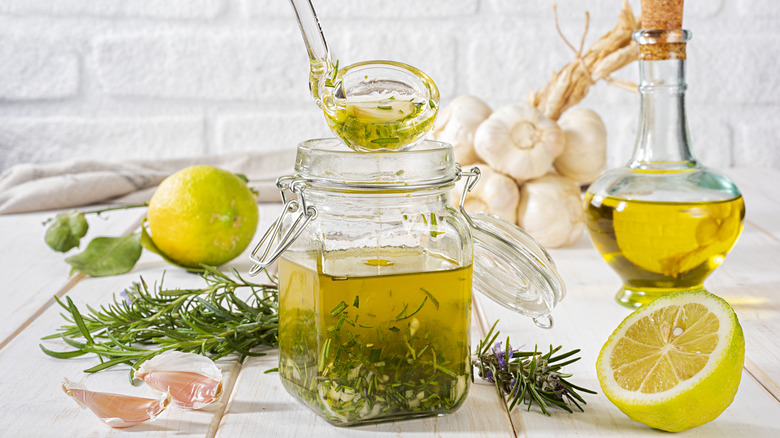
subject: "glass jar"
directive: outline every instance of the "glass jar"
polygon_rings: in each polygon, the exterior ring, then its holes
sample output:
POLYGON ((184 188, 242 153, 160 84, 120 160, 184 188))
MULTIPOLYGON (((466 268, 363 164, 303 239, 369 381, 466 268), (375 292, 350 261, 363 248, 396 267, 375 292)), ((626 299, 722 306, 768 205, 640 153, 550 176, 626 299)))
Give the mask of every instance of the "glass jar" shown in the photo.
POLYGON ((633 156, 626 166, 607 172, 590 186, 585 197, 585 222, 595 247, 623 280, 623 286, 617 293, 616 300, 627 307, 636 308, 670 292, 703 288, 703 282, 712 271, 721 265, 741 232, 745 211, 742 196, 735 184, 725 175, 703 166, 695 159, 690 146, 685 109, 685 48, 691 32, 681 29, 641 30, 634 33, 634 38, 639 44, 641 110, 639 129, 633 156))
POLYGON ((463 403, 471 382, 470 326, 472 284, 506 306, 530 316, 542 327, 551 326, 550 311, 564 295, 564 286, 549 255, 520 229, 489 214, 465 214, 451 205, 449 193, 461 176, 468 176, 466 191, 475 185, 479 171, 464 172, 456 165, 451 145, 425 140, 409 151, 365 153, 352 151, 336 139, 310 140, 299 145, 294 175, 277 181, 286 207, 252 253, 253 275, 279 257, 279 374, 287 391, 331 423, 342 426, 452 413, 463 403))

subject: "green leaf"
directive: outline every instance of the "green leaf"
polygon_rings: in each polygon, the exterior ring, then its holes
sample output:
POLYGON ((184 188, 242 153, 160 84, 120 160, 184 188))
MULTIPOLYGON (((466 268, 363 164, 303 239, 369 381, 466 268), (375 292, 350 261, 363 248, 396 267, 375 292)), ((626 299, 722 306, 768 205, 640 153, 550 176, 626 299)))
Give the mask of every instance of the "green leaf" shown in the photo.
POLYGON ((68 212, 57 214, 45 234, 45 241, 49 247, 58 252, 66 252, 79 246, 81 238, 85 236, 88 230, 89 226, 82 213, 72 210, 68 212))
POLYGON ((98 237, 92 240, 85 250, 81 253, 64 260, 72 266, 73 270, 95 277, 123 274, 130 271, 140 257, 142 250, 140 242, 140 232, 122 237, 98 237))

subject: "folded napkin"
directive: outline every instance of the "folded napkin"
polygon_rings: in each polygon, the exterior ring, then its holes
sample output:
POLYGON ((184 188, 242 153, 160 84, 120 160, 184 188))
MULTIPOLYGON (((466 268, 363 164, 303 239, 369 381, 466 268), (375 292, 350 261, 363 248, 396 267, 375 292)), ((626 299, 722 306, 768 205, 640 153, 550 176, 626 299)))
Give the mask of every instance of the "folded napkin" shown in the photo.
POLYGON ((156 187, 163 179, 179 170, 192 165, 206 164, 248 176, 250 187, 259 190, 259 202, 277 202, 282 200, 274 184, 278 177, 292 173, 296 153, 294 149, 268 152, 250 152, 225 155, 167 159, 133 160, 118 162, 105 162, 90 160, 76 160, 42 164, 29 163, 12 166, 0 175, 0 214, 5 214, 68 208, 100 203, 132 204, 145 202, 150 199, 156 187))

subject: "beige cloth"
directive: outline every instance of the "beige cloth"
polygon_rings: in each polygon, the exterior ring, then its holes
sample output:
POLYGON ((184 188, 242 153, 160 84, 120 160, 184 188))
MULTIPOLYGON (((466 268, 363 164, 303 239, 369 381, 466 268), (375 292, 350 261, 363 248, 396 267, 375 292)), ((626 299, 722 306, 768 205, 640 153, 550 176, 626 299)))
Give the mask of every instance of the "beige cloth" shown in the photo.
POLYGON ((195 164, 206 164, 248 176, 249 185, 259 191, 259 202, 278 202, 282 199, 274 183, 279 176, 291 174, 295 160, 295 149, 269 152, 252 152, 224 155, 155 160, 131 160, 120 162, 106 162, 83 160, 41 164, 22 164, 11 167, 0 175, 0 214, 18 213, 76 207, 99 203, 133 204, 146 202, 150 199, 156 187, 164 178, 181 169, 195 164))

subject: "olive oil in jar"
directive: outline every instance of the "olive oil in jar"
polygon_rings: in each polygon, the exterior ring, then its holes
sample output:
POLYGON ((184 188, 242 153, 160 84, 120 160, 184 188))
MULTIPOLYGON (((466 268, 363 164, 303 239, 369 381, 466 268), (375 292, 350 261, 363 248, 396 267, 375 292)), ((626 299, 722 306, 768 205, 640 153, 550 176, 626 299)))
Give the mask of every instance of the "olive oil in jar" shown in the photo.
POLYGON ((732 248, 741 232, 745 209, 743 198, 739 196, 728 200, 709 202, 664 202, 636 200, 599 196, 588 193, 585 200, 585 222, 594 245, 606 261, 622 278, 624 285, 618 295, 620 303, 632 307, 638 307, 651 301, 661 295, 675 291, 702 288, 703 282, 712 271, 722 264, 726 255, 732 248))
POLYGON ((379 252, 352 250, 328 254, 325 259, 336 272, 353 272, 345 277, 324 274, 321 263, 306 256, 280 258, 279 273, 280 302, 279 307, 279 374, 288 391, 334 425, 350 425, 401 418, 442 414, 454 411, 465 399, 470 381, 470 352, 469 337, 472 277, 471 266, 461 267, 446 259, 423 252, 406 249, 383 249, 379 252))

